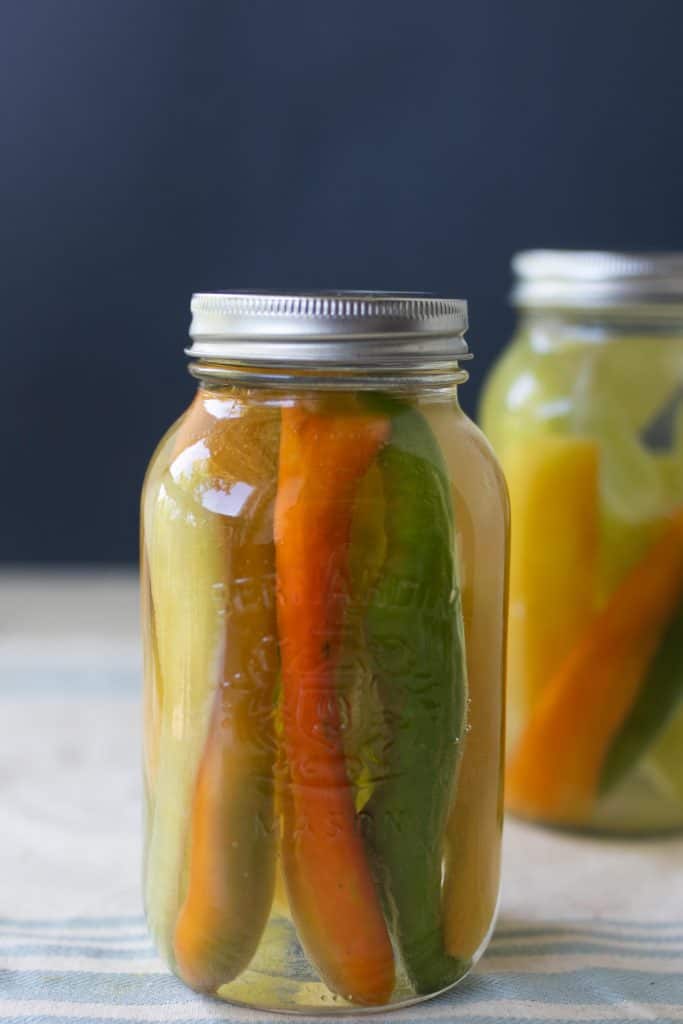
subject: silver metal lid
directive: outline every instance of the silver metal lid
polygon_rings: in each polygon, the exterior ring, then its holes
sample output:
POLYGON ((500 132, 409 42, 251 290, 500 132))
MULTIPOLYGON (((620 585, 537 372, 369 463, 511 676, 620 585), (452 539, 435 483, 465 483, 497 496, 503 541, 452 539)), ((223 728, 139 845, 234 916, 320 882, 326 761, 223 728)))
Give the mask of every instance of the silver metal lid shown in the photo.
POLYGON ((468 356, 468 348, 463 335, 467 328, 467 303, 463 300, 435 297, 430 295, 374 292, 343 292, 292 294, 240 293, 198 293, 192 297, 191 347, 186 351, 190 357, 249 366, 316 365, 374 369, 447 367, 468 356))
POLYGON ((516 277, 511 300, 518 306, 536 308, 545 307, 570 308, 636 305, 683 304, 683 253, 549 250, 528 250, 513 256, 512 265, 516 277))

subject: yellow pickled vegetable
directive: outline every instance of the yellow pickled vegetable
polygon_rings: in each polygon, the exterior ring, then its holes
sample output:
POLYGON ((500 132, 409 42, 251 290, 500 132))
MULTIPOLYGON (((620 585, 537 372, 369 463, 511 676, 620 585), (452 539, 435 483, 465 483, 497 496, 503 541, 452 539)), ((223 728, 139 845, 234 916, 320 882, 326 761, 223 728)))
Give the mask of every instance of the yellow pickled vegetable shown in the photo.
MULTIPOLYGON (((462 602, 466 636, 468 695, 467 731, 461 740, 461 759, 446 830, 443 907, 446 947, 449 954, 463 962, 471 960, 485 941, 495 915, 499 889, 501 839, 503 816, 501 776, 503 751, 503 718, 498 684, 504 670, 504 595, 495 582, 501 566, 496 558, 479 563, 475 587, 472 577, 463 580, 462 602)), ((460 526, 461 560, 465 566, 476 564, 477 531, 482 522, 464 514, 458 493, 454 497, 460 526)), ((497 531, 491 530, 492 543, 497 545, 502 561, 506 537, 502 522, 497 531)), ((496 481, 483 479, 477 483, 484 490, 496 481)), ((493 518, 499 511, 491 509, 484 514, 493 518)))
POLYGON ((196 771, 206 734, 212 699, 218 680, 222 642, 222 595, 224 563, 216 517, 202 507, 199 495, 208 475, 208 453, 198 449, 195 458, 182 458, 190 449, 186 448, 175 456, 170 472, 150 495, 144 515, 144 535, 149 567, 151 599, 153 603, 159 673, 163 683, 157 740, 148 743, 157 766, 152 803, 154 808, 147 857, 145 897, 150 926, 158 948, 171 958, 173 926, 181 903, 184 881, 188 817, 196 771))
POLYGON ((173 428, 160 443, 156 456, 147 474, 144 491, 145 498, 141 511, 142 527, 140 537, 141 560, 140 573, 140 593, 141 615, 146 633, 143 651, 143 670, 146 683, 143 692, 143 757, 145 792, 150 812, 156 784, 161 726, 161 711, 163 695, 161 672, 159 666, 157 635, 150 577, 148 545, 145 528, 145 522, 151 523, 154 515, 154 505, 165 473, 177 444, 173 428))
MULTIPOLYGON (((505 453, 504 465, 510 494, 512 529, 508 647, 508 680, 512 697, 510 708, 519 719, 525 720, 541 692, 592 616, 597 573, 599 533, 598 490, 598 449, 594 442, 581 438, 547 436, 519 443, 505 453)), ((519 722, 510 722, 513 736, 519 731, 519 722)))
MULTIPOLYGON (((255 508, 269 505, 264 486, 273 490, 279 419, 277 408, 249 405, 230 392, 200 392, 181 425, 161 478, 150 481, 143 513, 143 536, 148 562, 161 698, 156 737, 148 739, 148 749, 156 754, 156 778, 150 804, 154 809, 147 855, 146 902, 152 932, 160 950, 181 969, 202 980, 196 987, 209 987, 231 975, 225 964, 208 963, 219 925, 225 939, 225 921, 231 906, 224 875, 238 876, 205 828, 202 810, 209 803, 230 817, 234 806, 233 778, 240 775, 242 797, 251 781, 250 767, 272 759, 273 743, 267 722, 269 711, 234 685, 222 686, 220 702, 216 694, 220 683, 233 683, 236 674, 255 675, 252 662, 258 660, 264 690, 271 692, 275 674, 262 650, 273 648, 274 594, 272 531, 267 514, 252 515, 255 508), (216 883, 215 891, 204 885, 205 905, 192 870, 191 845, 196 865, 211 861, 216 883), (182 906, 193 915, 184 919, 182 964, 173 945, 174 930, 182 906), (196 931, 186 926, 201 919, 208 952, 196 951, 196 931), (242 727, 251 714, 255 727, 263 728, 264 738, 247 738, 242 727), (220 709, 225 703, 223 719, 233 724, 244 742, 229 744, 230 729, 221 726, 220 709), (212 708, 215 712, 211 743, 207 749, 212 708), (189 840, 192 814, 195 820, 194 845, 189 840)), ((263 768, 262 796, 272 815, 272 780, 263 768)), ((273 894, 264 889, 265 917, 273 894)), ((246 940, 240 955, 249 958, 246 940)), ((267 861, 274 856, 270 840, 267 861)), ((258 941, 256 914, 252 923, 258 941)))

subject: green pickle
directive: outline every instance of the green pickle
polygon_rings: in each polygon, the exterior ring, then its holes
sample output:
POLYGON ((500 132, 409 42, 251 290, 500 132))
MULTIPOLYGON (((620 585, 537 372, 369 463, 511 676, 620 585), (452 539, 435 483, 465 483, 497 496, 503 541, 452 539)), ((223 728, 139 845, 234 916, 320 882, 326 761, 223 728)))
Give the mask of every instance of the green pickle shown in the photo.
POLYGON ((452 498, 442 457, 431 431, 419 412, 404 404, 384 398, 372 403, 391 418, 391 435, 379 458, 387 505, 385 562, 371 592, 366 618, 367 641, 389 730, 381 776, 365 809, 368 840, 385 903, 407 971, 418 992, 437 991, 450 983, 462 972, 462 965, 446 953, 441 888, 444 831, 453 789, 466 711, 466 674, 463 626, 455 558, 452 498))
POLYGON ((601 791, 607 793, 620 783, 635 767, 661 734, 665 732, 666 726, 683 704, 683 601, 668 625, 644 678, 638 695, 628 715, 610 748, 601 773, 601 791))

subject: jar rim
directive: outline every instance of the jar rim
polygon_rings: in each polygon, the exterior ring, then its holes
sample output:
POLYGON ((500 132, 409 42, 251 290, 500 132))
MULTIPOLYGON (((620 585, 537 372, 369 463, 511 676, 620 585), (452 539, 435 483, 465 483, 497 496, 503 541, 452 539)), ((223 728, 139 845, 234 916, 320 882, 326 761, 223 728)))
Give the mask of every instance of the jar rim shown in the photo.
POLYGON ((464 335, 468 325, 467 301, 416 292, 339 291, 295 293, 240 291, 233 292, 196 293, 192 296, 190 335, 193 344, 186 350, 189 357, 249 366, 303 366, 318 365, 363 368, 425 368, 453 364, 469 354, 464 335))
POLYGON ((511 259, 515 279, 510 299, 517 307, 538 308, 618 308, 622 306, 683 306, 683 252, 574 250, 535 249, 519 252, 511 259))

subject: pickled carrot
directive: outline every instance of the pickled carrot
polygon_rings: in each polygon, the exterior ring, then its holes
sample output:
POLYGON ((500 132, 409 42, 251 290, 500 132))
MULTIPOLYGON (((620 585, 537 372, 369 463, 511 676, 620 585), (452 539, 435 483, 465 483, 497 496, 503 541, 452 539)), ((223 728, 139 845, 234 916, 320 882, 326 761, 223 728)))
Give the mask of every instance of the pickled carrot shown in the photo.
POLYGON ((676 513, 656 543, 622 581, 604 610, 596 616, 547 686, 511 758, 506 775, 506 800, 509 808, 521 815, 561 823, 581 823, 589 816, 599 789, 601 770, 612 741, 625 720, 635 700, 647 668, 683 591, 683 508, 676 513))
POLYGON ((283 734, 288 773, 283 785, 284 826, 282 855, 289 900, 299 937, 327 985, 343 997, 366 1005, 387 1002, 394 985, 393 952, 356 817, 353 793, 345 765, 340 716, 335 689, 335 673, 348 594, 348 554, 354 496, 359 482, 388 435, 388 422, 382 417, 354 412, 324 412, 292 407, 283 409, 278 493, 275 514, 278 619, 283 685, 283 734))
POLYGON ((238 975, 251 961, 268 918, 273 899, 275 863, 273 699, 278 667, 274 601, 272 545, 254 543, 254 534, 261 531, 261 517, 251 514, 249 523, 229 545, 232 577, 228 584, 223 682, 215 697, 209 731, 198 774, 192 808, 188 887, 175 930, 174 945, 177 967, 182 977, 194 988, 212 992, 238 975))
POLYGON ((278 669, 275 605, 275 576, 273 521, 277 458, 277 413, 270 409, 243 410, 251 433, 248 452, 239 443, 242 428, 232 403, 230 419, 214 421, 202 438, 208 450, 213 505, 230 508, 220 520, 222 557, 226 563, 224 638, 221 684, 215 694, 208 733, 199 767, 191 812, 187 892, 175 927, 174 950, 178 972, 195 989, 213 992, 236 977, 251 961, 267 922, 274 894, 276 839, 274 811, 275 769, 274 698, 278 669), (220 495, 233 493, 236 485, 249 497, 241 510, 221 504, 220 495))

